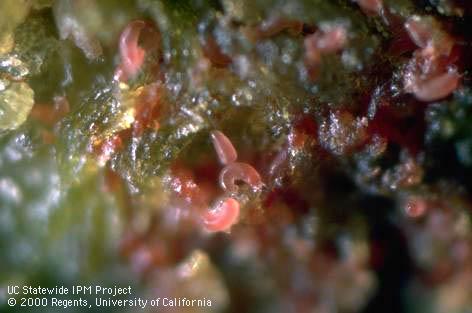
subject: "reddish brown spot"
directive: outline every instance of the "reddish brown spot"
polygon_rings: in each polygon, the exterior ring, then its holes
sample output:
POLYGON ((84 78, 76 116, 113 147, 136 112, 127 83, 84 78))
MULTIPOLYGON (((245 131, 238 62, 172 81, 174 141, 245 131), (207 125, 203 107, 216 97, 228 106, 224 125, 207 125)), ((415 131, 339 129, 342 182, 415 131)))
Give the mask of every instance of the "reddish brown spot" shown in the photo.
POLYGON ((271 191, 264 200, 263 204, 265 208, 270 208, 274 205, 279 201, 283 202, 298 213, 301 214, 305 214, 309 212, 309 203, 293 188, 288 187, 284 188, 276 188, 271 191))
POLYGON ((288 138, 288 142, 291 147, 299 149, 303 147, 308 139, 316 139, 318 132, 318 128, 316 123, 313 118, 307 114, 302 115, 295 119, 293 128, 289 134, 288 138))
POLYGON ((53 125, 57 120, 57 119, 54 113, 54 109, 51 105, 38 103, 35 103, 30 113, 30 115, 32 118, 41 122, 48 125, 53 125))
POLYGON ((62 96, 57 96, 53 98, 54 105, 35 103, 30 113, 31 117, 47 125, 53 125, 63 118, 63 117, 69 113, 70 109, 69 104, 66 98, 62 96))
POLYGON ((426 127, 424 116, 425 105, 417 102, 409 106, 410 110, 406 111, 402 108, 398 108, 393 106, 380 106, 377 111, 373 119, 369 122, 368 131, 371 135, 375 134, 408 149, 412 155, 414 155, 419 152, 420 148, 423 146, 424 134, 426 127))
POLYGON ((316 123, 313 117, 307 114, 305 114, 297 118, 294 122, 294 127, 298 130, 306 134, 311 137, 316 137, 318 132, 318 128, 316 123))
POLYGON ((220 171, 218 165, 213 162, 212 159, 208 158, 208 159, 203 161, 203 162, 196 164, 193 167, 193 171, 195 175, 195 179, 196 179, 198 183, 203 182, 213 182, 218 179, 219 171, 220 171))
POLYGON ((46 144, 53 144, 55 142, 56 138, 53 132, 46 130, 42 130, 41 133, 42 141, 46 144))
POLYGON ((212 35, 208 34, 200 40, 203 53, 205 57, 209 59, 212 64, 218 67, 225 67, 231 63, 232 61, 231 57, 225 54, 218 45, 218 44, 212 35))
POLYGON ((174 194, 186 202, 190 204, 194 204, 197 206, 204 204, 202 200, 199 187, 195 181, 192 171, 184 167, 176 165, 172 167, 172 176, 170 184, 170 187, 174 194))
POLYGON ((111 157, 116 151, 124 147, 121 138, 118 134, 114 134, 114 135, 108 138, 101 142, 95 143, 93 148, 94 152, 98 155, 98 160, 100 164, 104 165, 111 157))
POLYGON ((375 240, 371 242, 370 249, 370 258, 369 262, 371 267, 375 269, 377 269, 382 268, 383 264, 384 264, 386 255, 385 248, 385 243, 379 240, 375 240))
POLYGON ((394 24, 389 28, 392 33, 392 39, 389 45, 388 52, 396 56, 408 53, 413 51, 418 47, 411 39, 406 30, 403 26, 401 22, 402 20, 396 16, 392 16, 390 24, 394 24))
POLYGON ((106 168, 104 174, 105 181, 104 182, 104 191, 112 193, 116 193, 122 188, 124 184, 123 180, 116 172, 109 168, 106 168))
POLYGON ((304 132, 296 131, 298 130, 294 129, 289 133, 288 137, 289 145, 294 148, 297 149, 301 149, 303 148, 308 137, 304 132))
POLYGON ((247 34, 250 39, 255 42, 256 41, 274 36, 286 30, 291 33, 295 35, 302 33, 304 24, 300 21, 288 19, 283 17, 272 17, 255 27, 248 30, 247 34))
POLYGON ((141 244, 142 240, 143 242, 143 237, 133 232, 128 230, 122 237, 119 244, 119 248, 120 252, 123 256, 128 257, 137 249, 138 249, 141 244))
POLYGON ((136 105, 135 120, 133 124, 133 136, 137 137, 141 135, 146 128, 158 129, 159 127, 158 118, 163 111, 162 100, 162 95, 164 90, 159 83, 155 83, 145 86, 142 92, 139 96, 136 101, 136 105))

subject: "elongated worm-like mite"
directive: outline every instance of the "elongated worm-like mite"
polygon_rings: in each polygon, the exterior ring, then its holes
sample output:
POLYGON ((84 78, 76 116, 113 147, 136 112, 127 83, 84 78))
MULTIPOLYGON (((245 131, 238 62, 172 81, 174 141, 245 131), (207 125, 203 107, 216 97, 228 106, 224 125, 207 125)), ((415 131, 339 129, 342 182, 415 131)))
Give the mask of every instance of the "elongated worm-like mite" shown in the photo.
POLYGON ((460 79, 460 75, 454 71, 450 71, 422 82, 418 83, 413 89, 413 93, 418 100, 425 101, 435 101, 444 98, 452 93, 458 87, 460 79))
POLYGON ((217 202, 215 206, 203 214, 203 221, 205 228, 209 231, 214 232, 221 231, 225 231, 230 229, 232 225, 236 223, 239 217, 240 211, 240 205, 238 201, 230 197, 229 197, 217 202))
POLYGON ((228 165, 221 171, 219 179, 220 186, 227 191, 234 192, 238 190, 237 181, 241 181, 249 185, 256 190, 262 188, 262 181, 260 176, 256 169, 250 165, 245 163, 236 162, 228 165))
POLYGON ((237 158, 237 154, 236 150, 229 139, 220 131, 214 129, 210 134, 211 139, 219 160, 222 165, 227 165, 227 164, 235 162, 237 158))
POLYGON ((126 77, 132 77, 136 75, 140 69, 144 61, 145 54, 145 50, 138 45, 138 42, 141 31, 145 26, 145 22, 140 20, 136 20, 129 23, 125 28, 122 33, 120 37, 119 43, 119 47, 121 58, 121 69, 124 73, 126 77))

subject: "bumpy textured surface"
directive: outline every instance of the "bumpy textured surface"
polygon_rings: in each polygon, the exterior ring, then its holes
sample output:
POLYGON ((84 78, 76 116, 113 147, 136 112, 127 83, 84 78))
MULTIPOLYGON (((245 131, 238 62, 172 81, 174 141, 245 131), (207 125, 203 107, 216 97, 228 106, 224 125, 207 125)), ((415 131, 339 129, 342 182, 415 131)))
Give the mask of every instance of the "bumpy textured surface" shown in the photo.
MULTIPOLYGON (((420 312, 466 313, 472 307, 472 232, 471 224, 472 160, 472 86, 469 79, 472 62, 472 5, 463 0, 295 0, 287 1, 265 0, 126 0, 45 0, 11 1, 0 1, 0 267, 0 289, 15 283, 46 286, 82 284, 133 285, 135 296, 204 298, 211 299, 212 307, 159 308, 159 312, 420 312)), ((15 311, 1 302, 0 310, 15 311)))

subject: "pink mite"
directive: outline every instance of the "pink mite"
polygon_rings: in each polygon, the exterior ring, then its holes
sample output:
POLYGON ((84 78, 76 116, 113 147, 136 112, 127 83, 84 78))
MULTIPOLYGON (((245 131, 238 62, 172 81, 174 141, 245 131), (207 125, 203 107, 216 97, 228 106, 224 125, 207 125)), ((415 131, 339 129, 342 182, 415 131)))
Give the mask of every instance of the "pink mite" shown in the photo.
POLYGON ((460 75, 455 71, 450 71, 445 73, 429 79, 423 82, 418 83, 413 89, 413 93, 418 100, 423 101, 435 101, 444 98, 450 94, 458 88, 459 83, 460 79, 460 75))
POLYGON ((251 165, 244 163, 235 162, 228 165, 221 171, 219 179, 220 186, 227 191, 234 192, 238 190, 237 182, 241 181, 249 185, 254 189, 260 189, 262 186, 262 181, 260 176, 256 169, 254 169, 251 165))
POLYGON ((343 49, 345 45, 347 40, 347 36, 346 31, 344 28, 345 27, 337 26, 323 32, 323 34, 317 38, 316 45, 319 50, 324 53, 332 53, 337 52, 343 49))
POLYGON ((121 69, 126 77, 132 77, 136 75, 144 62, 145 52, 140 46, 139 48, 138 42, 141 31, 145 26, 145 21, 136 20, 138 21, 133 21, 128 24, 122 33, 120 37, 119 46, 121 57, 122 64, 121 69))
POLYGON ((417 46, 421 48, 425 48, 432 39, 433 35, 433 30, 431 26, 427 23, 423 21, 417 16, 409 17, 404 26, 410 38, 417 46))
POLYGON ((216 130, 211 132, 210 136, 215 150, 217 154, 219 160, 222 165, 227 165, 227 164, 235 162, 237 158, 237 154, 236 150, 229 139, 220 131, 216 130))
POLYGON ((203 215, 203 221, 204 225, 207 230, 212 232, 225 231, 230 229, 232 225, 236 223, 239 217, 240 211, 240 205, 238 201, 230 197, 218 202, 214 208, 205 212, 203 215))
POLYGON ((381 0, 355 0, 359 5, 365 13, 379 13, 382 8, 383 5, 381 0))
POLYGON ((305 45, 307 50, 312 52, 316 51, 320 53, 333 53, 342 50, 346 43, 347 39, 347 35, 346 31, 343 27, 339 26, 335 26, 326 30, 317 32, 309 36, 305 40, 305 45))
POLYGON ((404 25, 404 27, 412 41, 419 47, 423 49, 428 49, 435 53, 446 56, 450 54, 455 42, 452 37, 441 29, 441 25, 433 19, 425 17, 416 16, 416 15, 407 19, 404 25))
POLYGON ((426 213, 427 209, 427 202, 423 199, 414 197, 410 199, 409 199, 405 205, 405 212, 409 217, 416 218, 423 216, 426 213))

